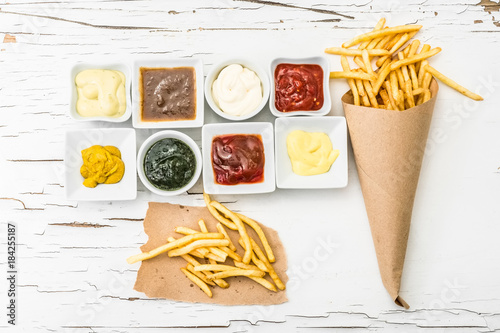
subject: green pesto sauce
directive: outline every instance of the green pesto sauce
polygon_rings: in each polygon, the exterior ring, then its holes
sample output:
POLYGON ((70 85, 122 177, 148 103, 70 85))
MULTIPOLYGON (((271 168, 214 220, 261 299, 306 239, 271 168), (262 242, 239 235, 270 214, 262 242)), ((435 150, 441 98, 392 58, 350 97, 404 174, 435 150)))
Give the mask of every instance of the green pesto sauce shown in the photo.
POLYGON ((160 189, 168 191, 172 191, 180 189, 189 183, 193 177, 196 169, 196 159, 194 153, 187 144, 180 140, 172 138, 165 138, 152 145, 145 155, 144 164, 145 175, 151 184, 160 189))

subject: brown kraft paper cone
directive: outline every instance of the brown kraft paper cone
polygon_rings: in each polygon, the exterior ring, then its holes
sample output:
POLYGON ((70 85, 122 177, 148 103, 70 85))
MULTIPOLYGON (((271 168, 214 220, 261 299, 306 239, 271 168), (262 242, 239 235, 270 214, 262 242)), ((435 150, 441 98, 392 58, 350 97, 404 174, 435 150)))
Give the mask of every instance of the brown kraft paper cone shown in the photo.
POLYGON ((397 305, 409 308, 408 304, 401 298, 399 294, 414 200, 429 129, 438 90, 437 82, 433 79, 431 85, 432 98, 427 102, 404 111, 386 110, 353 105, 352 91, 347 92, 342 98, 343 105, 349 130, 361 186, 375 248, 382 281, 389 294, 397 305))

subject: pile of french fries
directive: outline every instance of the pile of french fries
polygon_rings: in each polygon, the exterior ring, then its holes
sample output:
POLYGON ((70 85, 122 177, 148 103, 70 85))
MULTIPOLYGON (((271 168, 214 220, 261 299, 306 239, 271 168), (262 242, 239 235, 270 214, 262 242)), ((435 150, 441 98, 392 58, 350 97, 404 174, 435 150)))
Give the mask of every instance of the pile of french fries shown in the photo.
POLYGON ((433 76, 468 97, 475 100, 483 100, 482 97, 468 90, 442 74, 428 64, 427 59, 441 52, 440 47, 432 48, 426 43, 419 49, 421 42, 417 40, 410 41, 422 27, 421 25, 405 25, 393 27, 385 27, 386 20, 382 17, 372 31, 358 36, 338 47, 326 48, 325 53, 341 55, 341 65, 344 71, 334 71, 330 73, 330 78, 346 78, 354 98, 354 105, 402 111, 426 102, 432 98, 430 88, 430 84, 433 76), (360 67, 351 69, 347 56, 353 57, 353 62, 360 67), (372 66, 373 62, 378 67, 374 70, 372 66), (350 48, 359 44, 357 49, 350 48))
POLYGON ((168 237, 168 243, 152 250, 129 257, 126 261, 130 264, 153 258, 166 252, 169 257, 181 257, 187 262, 187 266, 180 269, 192 282, 199 286, 202 291, 212 298, 212 291, 209 286, 218 286, 222 288, 228 288, 229 284, 223 279, 234 276, 242 276, 247 277, 275 293, 277 289, 284 290, 285 286, 272 266, 276 259, 267 239, 262 229, 257 222, 241 214, 233 212, 220 203, 211 199, 208 194, 204 194, 204 199, 210 212, 219 222, 216 226, 218 232, 210 232, 202 219, 197 222, 201 230, 197 230, 180 226, 175 228, 175 232, 184 236, 180 238, 168 237), (243 257, 236 253, 237 249, 228 234, 224 226, 239 233, 239 244, 244 251, 243 257), (251 227, 258 236, 264 251, 259 246, 248 234, 245 225, 251 227), (232 259, 234 266, 225 263, 228 258, 232 259), (267 273, 275 284, 264 278, 267 273), (201 263, 196 258, 202 259, 205 263, 201 263))

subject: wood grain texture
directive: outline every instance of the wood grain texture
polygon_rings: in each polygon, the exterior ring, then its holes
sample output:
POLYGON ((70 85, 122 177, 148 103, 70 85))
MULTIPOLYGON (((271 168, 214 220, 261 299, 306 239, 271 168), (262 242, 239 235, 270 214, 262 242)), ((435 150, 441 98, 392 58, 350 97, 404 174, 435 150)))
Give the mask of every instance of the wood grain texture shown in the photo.
MULTIPOLYGON (((492 332, 500 330, 500 231, 498 201, 500 197, 500 85, 498 48, 500 37, 498 2, 482 0, 455 2, 447 0, 412 1, 257 1, 253 0, 179 1, 55 1, 20 0, 0 3, 0 99, 0 271, 4 274, 5 223, 14 221, 18 225, 19 298, 19 326, 29 332, 164 332, 167 328, 213 332, 296 331, 423 331, 492 332), (442 85, 430 131, 415 203, 401 294, 412 307, 408 312, 395 307, 381 283, 352 153, 349 160, 349 185, 346 189, 309 191, 280 190, 266 195, 218 196, 229 208, 242 212, 278 231, 287 251, 289 263, 288 303, 271 307, 247 306, 227 307, 149 299, 132 289, 138 267, 124 261, 147 241, 141 225, 149 200, 203 206, 201 182, 184 195, 166 199, 152 194, 138 182, 138 198, 131 202, 71 202, 64 200, 64 133, 66 129, 131 126, 131 120, 124 124, 76 123, 68 115, 70 66, 77 61, 96 58, 127 62, 151 54, 168 57, 195 57, 203 59, 206 74, 213 64, 228 56, 247 56, 267 68, 273 57, 322 55, 325 47, 335 46, 373 27, 381 15, 387 18, 389 25, 416 23, 424 26, 418 38, 444 50, 431 61, 433 66, 485 97, 485 102, 475 103, 442 85)), ((332 115, 343 115, 340 98, 349 87, 342 81, 331 81, 332 115)), ((275 121, 267 108, 251 121, 275 121)), ((137 147, 155 131, 137 130, 137 147)), ((205 104, 207 122, 222 122, 205 104)), ((338 57, 328 55, 333 70, 341 70, 338 57)), ((184 130, 201 144, 200 129, 184 130)), ((0 284, 0 302, 4 301, 4 287, 0 284)), ((7 328, 1 319, 0 330, 7 328)))

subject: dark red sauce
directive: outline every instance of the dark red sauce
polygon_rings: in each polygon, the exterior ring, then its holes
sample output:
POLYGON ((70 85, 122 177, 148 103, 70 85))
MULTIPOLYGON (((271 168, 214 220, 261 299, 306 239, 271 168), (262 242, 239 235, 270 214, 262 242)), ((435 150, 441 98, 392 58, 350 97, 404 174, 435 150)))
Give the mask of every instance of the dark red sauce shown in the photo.
POLYGON ((323 88, 323 71, 321 66, 313 64, 288 64, 284 63, 277 66, 274 73, 275 89, 275 106, 277 110, 282 112, 299 111, 315 111, 321 109, 324 103, 323 88))
POLYGON ((211 153, 212 159, 212 164, 216 183, 223 185, 250 184, 264 181, 264 165, 265 161, 263 141, 260 135, 232 134, 230 135, 223 135, 214 137, 212 143, 212 149, 211 153))

